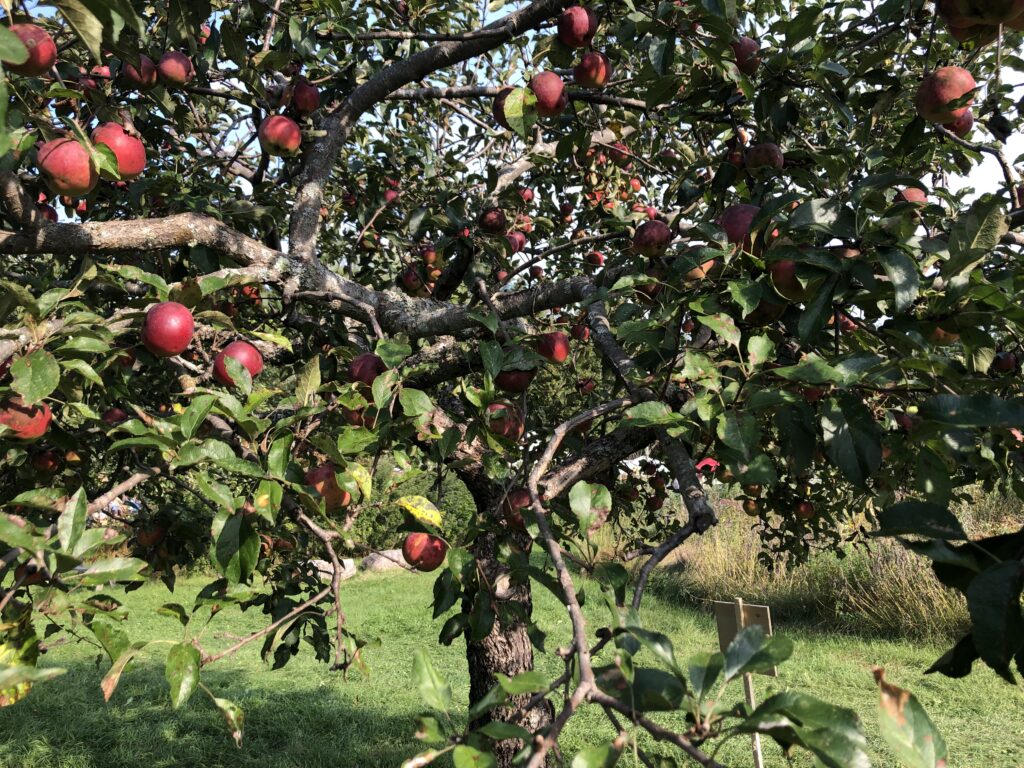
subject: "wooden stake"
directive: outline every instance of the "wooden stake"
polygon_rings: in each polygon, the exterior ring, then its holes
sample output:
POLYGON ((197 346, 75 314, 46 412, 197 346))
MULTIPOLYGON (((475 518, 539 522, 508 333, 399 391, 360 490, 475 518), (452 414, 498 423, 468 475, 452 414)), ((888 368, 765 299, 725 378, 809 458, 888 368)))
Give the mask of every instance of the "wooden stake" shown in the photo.
MULTIPOLYGON (((753 684, 752 674, 746 672, 743 676, 743 683, 746 702, 753 709, 755 706, 755 698, 753 684)), ((760 734, 754 733, 752 737, 752 748, 755 768, 763 768, 763 760, 761 750, 760 734)), ((743 630, 745 625, 744 616, 744 603, 742 598, 735 598, 735 605, 737 629, 737 633, 743 630)))

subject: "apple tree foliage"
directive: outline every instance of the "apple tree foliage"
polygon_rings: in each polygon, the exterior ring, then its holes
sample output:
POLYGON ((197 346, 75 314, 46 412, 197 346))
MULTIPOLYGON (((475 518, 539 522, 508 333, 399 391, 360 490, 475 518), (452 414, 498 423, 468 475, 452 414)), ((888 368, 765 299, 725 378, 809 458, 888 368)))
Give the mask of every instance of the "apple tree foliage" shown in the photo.
MULTIPOLYGON (((690 647, 683 659, 640 609, 648 574, 680 544, 718 521, 701 485, 711 471, 738 485, 768 557, 805 558, 809 549, 896 535, 968 599, 972 629, 933 669, 962 677, 980 660, 1009 681, 1024 673, 1024 531, 972 542, 949 509, 969 485, 1024 495, 1024 406, 1019 387, 1024 317, 1018 169, 1002 144, 1020 121, 1018 4, 990 0, 965 3, 989 23, 967 25, 960 0, 934 7, 920 0, 597 2, 567 12, 567 0, 427 3, 423 0, 60 0, 0 4, 15 23, 35 23, 55 46, 0 28, 0 212, 0 640, 0 705, 14 705, 57 671, 39 653, 65 631, 109 657, 101 692, 109 700, 133 660, 163 653, 173 707, 203 689, 241 743, 243 712, 202 687, 202 669, 254 642, 277 668, 307 645, 336 671, 372 663, 372 640, 344 620, 345 586, 309 564, 361 551, 355 522, 401 481, 433 477, 434 498, 401 496, 395 543, 414 532, 443 539, 432 605, 440 643, 465 642, 471 682, 470 730, 453 734, 432 714, 419 719, 420 766, 449 753, 455 765, 544 765, 565 723, 585 705, 606 711, 610 731, 572 765, 613 765, 632 738, 623 721, 656 737, 637 752, 647 765, 718 764, 711 755, 719 739, 758 732, 833 766, 869 764, 858 717, 798 691, 779 692, 753 710, 740 703, 739 677, 786 660, 792 645, 746 629, 723 654, 690 647), (173 588, 176 569, 207 556, 217 570, 193 605, 166 604, 183 626, 168 650, 132 640, 117 593, 156 576, 173 588), (975 125, 927 123, 917 112, 919 83, 947 65, 967 68, 979 87, 938 99, 958 116, 970 104, 975 125), (169 300, 186 307, 195 324, 180 355, 158 356, 140 334, 150 307, 169 300), (223 652, 204 648, 200 631, 222 609, 257 606, 268 626, 223 652), (531 587, 553 590, 572 617, 572 636, 549 637, 531 620, 531 587), (474 519, 446 531, 440 488, 454 475, 471 491, 474 519), (533 654, 562 648, 566 668, 557 680, 533 672, 533 654), (601 627, 582 615, 581 575, 608 610, 601 627), (249 367, 219 352, 238 339, 258 349, 263 371, 249 367), (998 174, 988 188, 970 189, 963 176, 986 160, 998 174), (99 123, 122 125, 126 142, 92 142, 99 123), (648 713, 684 711, 685 726, 673 732, 648 713), (610 529, 614 556, 598 560, 594 534, 610 529), (142 141, 143 172, 129 172, 126 153, 142 141), (593 71, 572 73, 586 53, 593 71)), ((906 765, 944 766, 946 748, 917 701, 879 675, 882 732, 906 765)), ((413 661, 413 677, 431 710, 449 711, 453 697, 423 649, 413 661)))

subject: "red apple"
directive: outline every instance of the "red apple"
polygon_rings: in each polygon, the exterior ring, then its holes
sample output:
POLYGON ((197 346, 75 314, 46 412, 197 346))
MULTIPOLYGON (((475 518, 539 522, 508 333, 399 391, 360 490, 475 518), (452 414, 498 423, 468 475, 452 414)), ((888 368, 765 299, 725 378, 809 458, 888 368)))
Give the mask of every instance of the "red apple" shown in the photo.
POLYGON ((478 218, 478 226, 485 232, 491 234, 501 234, 505 232, 508 226, 507 219, 502 209, 495 207, 491 207, 482 211, 478 218))
POLYGON ((42 145, 37 151, 37 164, 49 188, 55 193, 73 196, 85 195, 98 184, 99 176, 88 150, 75 139, 65 137, 51 140, 42 145))
POLYGON ((611 78, 613 73, 613 66, 609 58, 602 52, 591 51, 584 54, 574 69, 574 79, 577 85, 584 88, 600 88, 605 86, 611 78))
POLYGON ((797 263, 790 259, 782 259, 769 264, 769 270, 773 285, 779 294, 790 301, 799 302, 805 301, 807 297, 807 290, 800 282, 797 276, 797 263))
POLYGON ((447 545, 442 539, 423 532, 412 532, 406 537, 402 549, 403 557, 410 566, 421 572, 430 572, 436 570, 444 561, 447 550, 447 545))
POLYGON ((952 122, 944 125, 946 129, 955 135, 961 138, 966 138, 972 130, 974 125, 974 117, 971 109, 967 109, 962 115, 952 122))
POLYGON ((915 187, 908 187, 900 190, 895 194, 894 202, 898 202, 921 204, 927 204, 927 194, 922 190, 915 187))
POLYGON ((592 266, 597 267, 603 266, 605 262, 605 256, 599 251, 594 250, 585 255, 585 259, 586 263, 592 266))
POLYGON ((538 354, 553 363, 562 363, 568 358, 570 350, 569 337, 563 332, 557 331, 544 334, 537 338, 536 349, 538 354))
POLYGON ((30 407, 25 405, 23 399, 19 394, 0 401, 0 424, 11 430, 15 439, 29 441, 37 439, 46 433, 52 420, 52 413, 50 407, 44 402, 38 403, 30 407))
POLYGON ((215 379, 225 386, 234 386, 235 384, 228 371, 225 358, 231 357, 243 366, 249 373, 251 378, 258 376, 263 369, 263 359, 259 351, 252 345, 244 341, 234 341, 225 346, 215 358, 213 373, 215 379))
POLYGON ((92 137, 93 142, 109 147, 116 157, 119 176, 124 180, 130 180, 139 176, 145 168, 146 162, 146 152, 143 142, 138 138, 129 134, 120 124, 110 122, 100 124, 93 132, 92 137))
POLYGON ((974 99, 972 92, 978 87, 973 77, 966 69, 954 66, 940 67, 927 76, 920 85, 916 97, 916 105, 918 113, 926 121, 943 124, 955 121, 965 113, 974 99), (951 106, 951 102, 958 102, 962 106, 951 106))
POLYGON ((140 54, 138 68, 127 62, 123 63, 121 71, 122 80, 144 92, 156 86, 158 79, 158 74, 156 66, 152 59, 144 54, 140 54))
POLYGON ((261 146, 268 155, 275 156, 284 156, 293 155, 298 152, 302 142, 302 136, 300 126, 293 120, 283 115, 272 115, 261 122, 258 134, 261 146))
POLYGON ((30 23, 12 24, 8 30, 15 34, 21 41, 28 51, 28 59, 19 65, 4 60, 4 66, 8 71, 25 76, 39 76, 48 72, 56 62, 57 50, 54 42, 50 35, 40 26, 30 23))
POLYGON ((622 142, 614 142, 609 149, 609 156, 612 162, 617 166, 621 168, 627 168, 631 163, 632 154, 628 146, 622 142))
POLYGON ((571 223, 575 207, 571 202, 563 202, 560 206, 559 211, 565 223, 571 223))
POLYGON ((748 252, 752 251, 751 224, 761 209, 757 206, 748 204, 734 204, 723 212, 718 221, 719 226, 726 232, 728 242, 735 245, 742 244, 743 249, 748 252))
POLYGON ((158 525, 148 525, 137 530, 135 535, 137 543, 144 548, 152 547, 158 544, 164 539, 166 532, 162 526, 158 525))
POLYGON ((746 36, 742 36, 736 41, 730 44, 736 57, 737 63, 737 67, 741 72, 749 77, 754 75, 757 71, 760 65, 761 61, 759 53, 760 49, 760 43, 755 39, 746 36))
POLYGON ((33 455, 30 461, 30 465, 34 470, 43 474, 53 474, 59 470, 62 462, 62 456, 59 452, 52 450, 46 450, 33 455))
POLYGON ((508 523, 510 527, 519 530, 525 530, 525 523, 522 514, 522 510, 530 508, 531 504, 529 492, 525 487, 519 487, 509 491, 506 496, 501 505, 501 512, 504 518, 508 523))
POLYGON ((1000 372, 1011 372, 1017 370, 1018 364, 1018 359, 1015 353, 1009 352, 1000 352, 995 357, 992 364, 993 369, 1000 372))
POLYGON ((525 370, 509 370, 501 371, 494 379, 495 386, 500 390, 505 392, 518 394, 526 391, 536 374, 538 369, 527 369, 525 370))
POLYGON ((803 520, 809 520, 813 518, 815 513, 815 508, 812 502, 804 500, 798 503, 796 507, 796 513, 797 517, 803 520))
POLYGON ((745 152, 745 161, 746 167, 750 170, 755 170, 765 167, 769 167, 780 170, 784 167, 784 154, 777 144, 769 142, 765 142, 751 147, 745 152))
POLYGON ((380 357, 372 353, 364 353, 357 356, 350 361, 348 368, 349 375, 352 380, 368 386, 372 386, 377 377, 388 368, 380 357))
POLYGON ((191 59, 186 55, 178 51, 168 51, 162 56, 157 65, 157 70, 160 78, 167 86, 180 87, 187 85, 195 77, 195 70, 191 59))
POLYGON ((570 48, 581 48, 589 46, 599 26, 600 18, 594 11, 577 5, 565 9, 558 20, 558 39, 566 46, 570 48))
POLYGON ((635 253, 652 258, 663 255, 672 239, 672 233, 670 229, 664 222, 657 220, 649 220, 640 225, 634 233, 632 244, 635 253))
POLYGON ((351 494, 341 488, 336 479, 334 465, 328 462, 306 472, 304 478, 307 485, 312 486, 317 493, 323 498, 327 510, 331 511, 347 507, 351 501, 351 494))
POLYGON ((194 321, 191 311, 180 303, 169 301, 157 304, 150 308, 144 320, 141 336, 142 342, 151 353, 159 357, 171 357, 179 354, 185 350, 191 342, 194 331, 194 321))
POLYGON ((530 204, 534 199, 535 195, 532 189, 526 188, 517 188, 517 193, 520 198, 524 204, 530 204))
POLYGON ((534 279, 541 279, 544 275, 544 271, 542 267, 538 265, 530 266, 529 273, 530 277, 534 279))
POLYGON ((745 499, 742 504, 743 511, 749 516, 754 517, 758 516, 760 512, 760 503, 753 499, 745 499))
POLYGON ((130 416, 126 411, 118 407, 112 407, 103 412, 101 419, 102 421, 109 426, 114 426, 128 420, 130 416))
POLYGON ((524 250, 528 243, 528 241, 524 233, 518 231, 514 231, 505 236, 513 253, 518 253, 524 250))
POLYGON ((320 105, 320 94, 317 87, 304 78, 300 78, 295 84, 292 91, 291 104, 297 113, 301 115, 307 115, 316 111, 320 105))
POLYGON ((552 117, 561 114, 567 105, 567 97, 562 79, 557 73, 546 71, 533 76, 527 86, 535 95, 537 112, 541 117, 552 117))
POLYGON ((525 426, 521 415, 518 409, 510 403, 494 402, 486 407, 486 422, 488 430, 495 435, 516 442, 522 439, 525 432, 525 426))

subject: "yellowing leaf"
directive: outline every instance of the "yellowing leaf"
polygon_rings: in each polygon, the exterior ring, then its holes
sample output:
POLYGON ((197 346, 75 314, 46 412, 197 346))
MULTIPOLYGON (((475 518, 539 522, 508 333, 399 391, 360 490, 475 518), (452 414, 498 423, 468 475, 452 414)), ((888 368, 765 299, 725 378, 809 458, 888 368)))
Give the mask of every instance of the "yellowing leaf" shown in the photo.
POLYGON ((442 514, 431 501, 421 496, 410 496, 398 499, 397 504, 410 514, 414 518, 425 524, 437 527, 441 526, 442 518, 442 514))

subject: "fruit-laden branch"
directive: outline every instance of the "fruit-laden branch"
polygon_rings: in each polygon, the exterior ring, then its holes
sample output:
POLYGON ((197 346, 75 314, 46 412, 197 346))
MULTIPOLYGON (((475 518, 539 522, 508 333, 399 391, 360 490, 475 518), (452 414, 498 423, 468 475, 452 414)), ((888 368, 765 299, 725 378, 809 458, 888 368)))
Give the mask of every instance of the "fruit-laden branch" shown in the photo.
POLYGON ((76 224, 64 223, 47 223, 37 229, 16 233, 0 231, 0 254, 41 254, 74 255, 86 253, 117 253, 130 251, 205 246, 243 265, 271 265, 282 258, 282 254, 239 232, 228 225, 211 217, 194 213, 185 213, 154 219, 119 220, 76 224))
MULTIPOLYGON (((702 487, 696 467, 685 446, 678 440, 671 437, 665 428, 659 426, 656 430, 665 455, 665 461, 676 481, 689 515, 689 522, 697 533, 702 533, 717 523, 717 517, 702 487)), ((603 301, 594 301, 588 308, 588 322, 592 331, 595 345, 625 385, 631 396, 638 401, 659 400, 656 394, 646 387, 639 385, 636 380, 636 364, 620 346, 612 333, 603 301)), ((665 552, 661 558, 669 553, 665 552)))
POLYGON ((320 209, 323 198, 323 188, 335 165, 340 150, 360 116, 395 90, 424 78, 438 70, 470 59, 494 49, 553 16, 567 6, 571 0, 539 0, 484 27, 481 31, 501 31, 501 33, 455 42, 442 42, 380 71, 364 84, 354 89, 340 106, 328 115, 320 127, 326 133, 306 152, 304 165, 291 215, 289 240, 291 253, 302 262, 311 263, 316 259, 316 245, 320 224, 320 209))
MULTIPOLYGON (((452 87, 431 87, 399 89, 388 95, 386 100, 407 100, 411 101, 426 100, 483 98, 494 97, 500 94, 503 88, 492 86, 454 86, 452 87)), ((648 105, 642 100, 626 98, 591 90, 567 89, 566 93, 570 101, 618 106, 631 109, 648 110, 648 105)))

